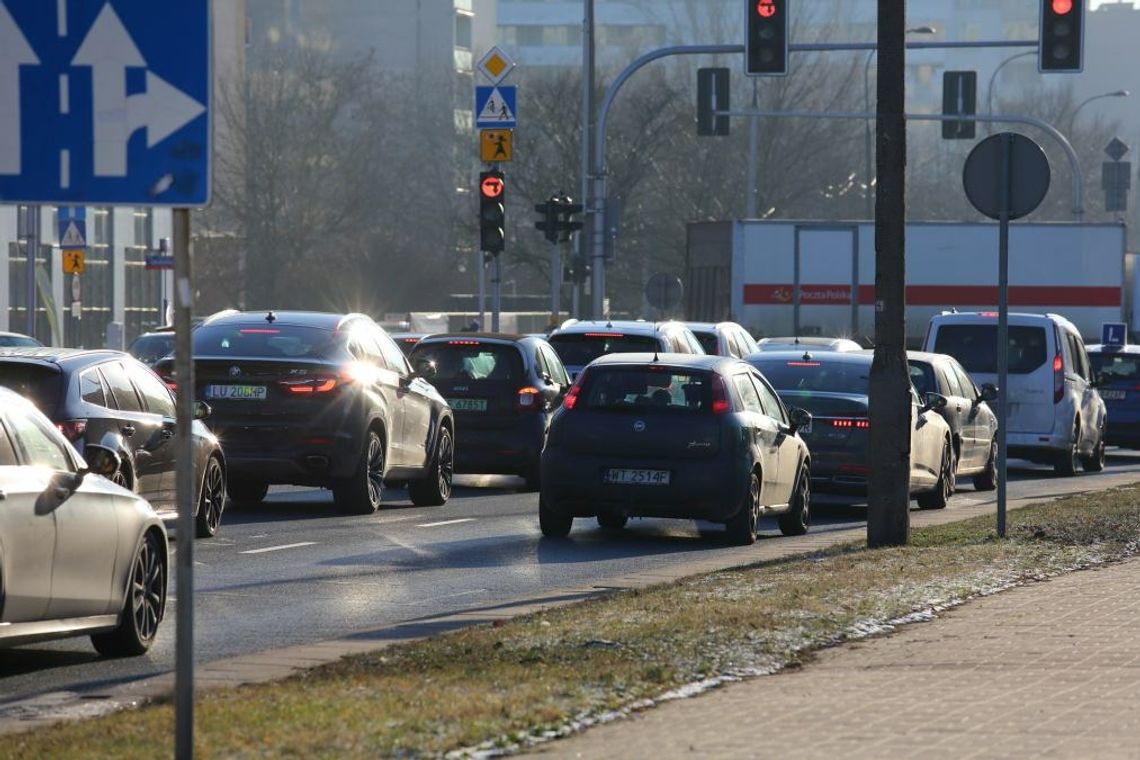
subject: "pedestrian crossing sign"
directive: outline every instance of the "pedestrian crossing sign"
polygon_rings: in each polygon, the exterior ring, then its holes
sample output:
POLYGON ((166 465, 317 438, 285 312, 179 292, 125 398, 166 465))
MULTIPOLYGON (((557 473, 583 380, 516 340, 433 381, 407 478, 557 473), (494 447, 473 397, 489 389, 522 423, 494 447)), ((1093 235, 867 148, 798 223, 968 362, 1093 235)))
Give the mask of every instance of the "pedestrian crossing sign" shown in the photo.
POLYGON ((476 86, 475 91, 475 119, 477 128, 515 128, 517 124, 516 98, 517 88, 513 86, 476 86))
POLYGON ((486 163, 499 162, 508 162, 512 160, 512 142, 513 132, 509 129, 481 129, 480 136, 481 160, 486 163))
POLYGON ((85 267, 85 254, 83 249, 64 249, 62 259, 62 269, 65 274, 83 274, 85 267))

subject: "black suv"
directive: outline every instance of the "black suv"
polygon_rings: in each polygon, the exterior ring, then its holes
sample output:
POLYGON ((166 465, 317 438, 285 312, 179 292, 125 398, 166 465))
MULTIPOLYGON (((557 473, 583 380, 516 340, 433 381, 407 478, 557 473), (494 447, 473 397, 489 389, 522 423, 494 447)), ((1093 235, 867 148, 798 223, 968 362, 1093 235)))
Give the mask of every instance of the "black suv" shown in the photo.
POLYGON ((460 424, 457 440, 456 471, 466 473, 518 474, 525 478, 530 491, 538 489, 540 456, 551 415, 570 386, 568 374, 554 349, 543 337, 462 332, 430 335, 420 340, 410 354, 411 363, 443 393, 460 424))
MULTIPOLYGON (((0 383, 32 400, 82 453, 87 443, 113 447, 121 457, 121 466, 111 479, 147 499, 167 522, 176 515, 175 474, 175 405, 170 390, 151 369, 127 354, 118 351, 53 348, 12 348, 0 352, 0 383)), ((214 536, 221 522, 226 490, 226 463, 219 441, 200 420, 193 421, 195 475, 200 488, 195 508, 197 536, 214 536)), ((204 404, 195 411, 200 418, 209 413, 204 404)))
MULTIPOLYGON (((413 373, 407 359, 384 330, 365 314, 270 312, 228 312, 208 318, 192 333, 196 396, 212 406, 212 426, 227 448, 230 496, 237 502, 260 502, 271 483, 331 487, 338 508, 348 513, 371 514, 380 506, 383 480, 407 482, 412 501, 419 506, 442 505, 450 496, 454 449, 454 419, 445 401, 430 384, 413 373)), ((169 356, 158 364, 159 373, 169 378, 173 362, 169 356)))

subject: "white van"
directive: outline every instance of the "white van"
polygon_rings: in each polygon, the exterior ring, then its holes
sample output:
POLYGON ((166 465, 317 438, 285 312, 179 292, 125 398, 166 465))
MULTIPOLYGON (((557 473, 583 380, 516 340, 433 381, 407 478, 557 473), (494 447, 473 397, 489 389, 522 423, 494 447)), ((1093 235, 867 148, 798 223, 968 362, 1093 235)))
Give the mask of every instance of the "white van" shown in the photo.
MULTIPOLYGON (((1070 321, 1056 314, 1009 313, 1008 389, 998 389, 1007 398, 1007 443, 1009 456, 1053 465, 1059 475, 1074 475, 1080 466, 1087 471, 1100 471, 1104 466, 1106 407, 1093 384, 1089 360, 1080 333, 1070 321)), ((952 355, 962 364, 979 386, 984 383, 997 384, 997 311, 987 312, 944 312, 931 318, 923 345, 925 351, 952 355)))

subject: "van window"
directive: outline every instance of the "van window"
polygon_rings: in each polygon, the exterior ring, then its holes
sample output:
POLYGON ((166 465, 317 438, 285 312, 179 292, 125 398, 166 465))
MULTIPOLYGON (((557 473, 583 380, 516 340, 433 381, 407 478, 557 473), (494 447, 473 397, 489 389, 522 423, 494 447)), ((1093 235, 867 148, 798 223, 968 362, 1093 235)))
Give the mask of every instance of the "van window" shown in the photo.
MULTIPOLYGON (((942 324, 937 331, 933 352, 948 354, 957 359, 969 373, 996 374, 996 324, 942 324)), ((1029 374, 1045 364, 1047 351, 1047 335, 1043 326, 1010 325, 1009 330, 1009 373, 1014 374, 1029 374)))
POLYGON ((1080 339, 1066 331, 1065 336, 1065 341, 1068 345, 1070 353, 1072 357, 1072 370, 1084 379, 1089 379, 1089 369, 1087 356, 1082 343, 1080 339))

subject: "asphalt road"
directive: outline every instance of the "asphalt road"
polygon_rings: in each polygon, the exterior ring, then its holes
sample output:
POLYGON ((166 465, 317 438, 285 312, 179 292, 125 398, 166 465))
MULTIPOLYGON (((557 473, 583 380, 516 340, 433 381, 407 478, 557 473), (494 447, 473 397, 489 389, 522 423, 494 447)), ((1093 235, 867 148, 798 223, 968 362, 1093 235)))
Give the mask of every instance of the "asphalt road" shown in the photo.
MULTIPOLYGON (((264 506, 226 513, 218 538, 195 543, 195 650, 198 663, 288 645, 354 635, 365 636, 378 627, 514 600, 564 587, 596 584, 618 575, 679 565, 716 551, 729 563, 749 561, 752 547, 732 547, 720 540, 721 527, 684 521, 636 520, 620 533, 607 533, 588 520, 576 520, 570 541, 543 541, 537 526, 537 494, 521 492, 521 481, 510 477, 459 477, 453 498, 442 508, 415 508, 402 490, 386 490, 384 509, 370 518, 337 515, 327 491, 274 488, 264 506)), ((0 650, 0 713, 24 700, 54 692, 82 693, 174 669, 174 598, 172 594, 158 640, 147 656, 120 660, 99 659, 86 637, 0 650)), ((1140 452, 1111 452, 1106 472, 1069 479, 1054 477, 1048 468, 1027 465, 1010 468, 1009 498, 1041 498, 1140 480, 1140 452)), ((862 525, 866 515, 862 506, 840 498, 816 496, 812 533, 836 531, 862 525)), ((964 484, 947 509, 994 502, 994 493, 977 493, 964 484)), ((763 522, 764 542, 782 540, 773 520, 763 522)))

